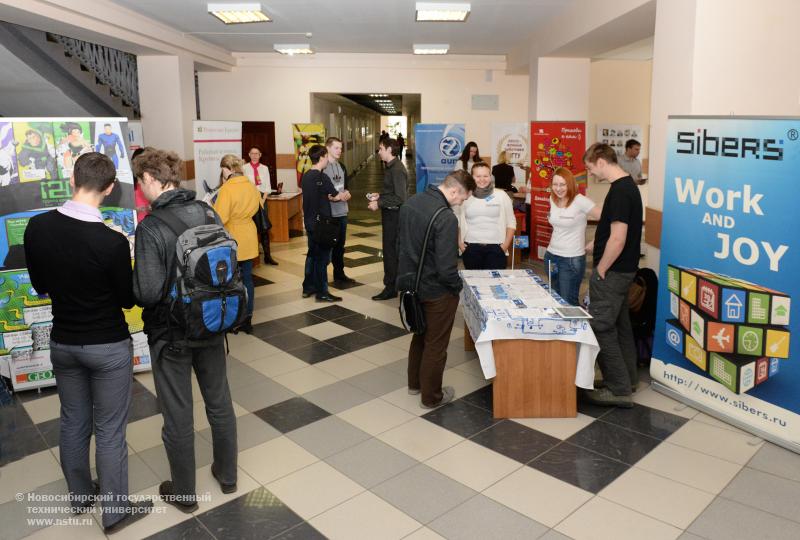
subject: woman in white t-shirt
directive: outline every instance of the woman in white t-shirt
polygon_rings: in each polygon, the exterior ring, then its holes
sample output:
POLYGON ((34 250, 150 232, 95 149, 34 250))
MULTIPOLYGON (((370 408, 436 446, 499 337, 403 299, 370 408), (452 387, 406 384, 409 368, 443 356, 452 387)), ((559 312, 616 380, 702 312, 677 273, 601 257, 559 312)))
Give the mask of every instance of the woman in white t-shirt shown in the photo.
POLYGON ((512 203, 505 191, 495 188, 488 163, 480 162, 472 166, 471 173, 477 186, 471 197, 462 204, 459 213, 459 248, 462 253, 462 259, 466 269, 505 269, 507 262, 507 252, 513 240, 516 224, 512 203))
POLYGON ((585 232, 588 219, 599 219, 601 208, 590 199, 578 193, 577 185, 573 175, 568 169, 562 167, 555 170, 551 183, 550 211, 548 215, 548 220, 553 229, 549 245, 544 257, 544 268, 551 273, 553 288, 561 297, 572 305, 578 305, 578 300, 580 285, 584 276, 586 264, 585 249, 586 244, 585 232))

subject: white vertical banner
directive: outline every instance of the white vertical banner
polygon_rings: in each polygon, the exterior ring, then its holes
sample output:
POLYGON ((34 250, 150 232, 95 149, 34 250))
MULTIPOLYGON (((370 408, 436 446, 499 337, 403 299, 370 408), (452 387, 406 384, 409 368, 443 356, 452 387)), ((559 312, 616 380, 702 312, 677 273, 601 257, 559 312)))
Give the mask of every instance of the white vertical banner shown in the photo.
POLYGON ((197 199, 203 199, 209 190, 213 191, 219 187, 220 173, 220 161, 227 153, 242 157, 242 123, 234 121, 217 121, 195 120, 193 124, 193 133, 195 172, 195 182, 197 194, 197 199))
POLYGON ((145 144, 142 125, 141 121, 129 121, 128 124, 127 146, 129 153, 132 153, 139 148, 144 148, 145 144))
POLYGON ((506 162, 514 167, 515 179, 515 185, 520 186, 525 184, 525 171, 518 165, 530 165, 529 124, 525 122, 518 123, 492 123, 492 148, 491 161, 493 166, 500 162, 500 154, 505 151, 506 162))

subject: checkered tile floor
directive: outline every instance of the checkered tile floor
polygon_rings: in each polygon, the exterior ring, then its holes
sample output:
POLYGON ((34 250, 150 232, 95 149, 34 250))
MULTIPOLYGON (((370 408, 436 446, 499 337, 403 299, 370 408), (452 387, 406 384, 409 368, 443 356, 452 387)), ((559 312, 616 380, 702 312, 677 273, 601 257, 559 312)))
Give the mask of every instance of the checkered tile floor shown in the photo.
MULTIPOLYGON (((345 300, 332 306, 299 297, 306 242, 302 239, 272 246, 280 266, 257 267, 255 334, 231 336, 228 375, 238 426, 239 461, 238 492, 224 496, 211 476, 212 442, 202 400, 195 382, 195 449, 199 495, 209 494, 196 513, 187 515, 157 501, 158 511, 117 534, 114 538, 344 538, 475 539, 644 538, 800 538, 800 457, 760 440, 656 393, 646 382, 640 383, 632 410, 607 409, 581 405, 577 419, 494 419, 491 413, 492 387, 483 377, 475 354, 463 351, 463 319, 457 314, 443 380, 456 389, 456 401, 433 411, 420 409, 418 396, 407 395, 405 368, 410 337, 400 328, 395 303, 369 300, 382 286, 381 262, 358 263, 380 253, 380 230, 350 222, 347 271, 358 283, 337 291, 345 300)), ((12 407, 0 408, 0 539, 35 538, 103 538, 98 524, 44 526, 27 520, 67 515, 34 514, 26 494, 61 494, 66 489, 58 462, 58 398, 53 390, 18 394, 12 407)), ((162 423, 151 373, 136 374, 128 430, 130 492, 153 495, 170 473, 160 433, 162 423)))

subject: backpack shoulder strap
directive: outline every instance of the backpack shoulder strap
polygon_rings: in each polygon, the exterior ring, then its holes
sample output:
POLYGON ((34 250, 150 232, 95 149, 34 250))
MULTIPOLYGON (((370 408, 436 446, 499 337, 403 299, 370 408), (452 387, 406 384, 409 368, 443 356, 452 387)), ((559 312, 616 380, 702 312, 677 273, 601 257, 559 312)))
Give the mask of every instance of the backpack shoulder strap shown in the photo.
POLYGON ((150 215, 158 219, 163 223, 178 237, 190 227, 174 213, 165 208, 160 208, 162 209, 151 210, 150 215))

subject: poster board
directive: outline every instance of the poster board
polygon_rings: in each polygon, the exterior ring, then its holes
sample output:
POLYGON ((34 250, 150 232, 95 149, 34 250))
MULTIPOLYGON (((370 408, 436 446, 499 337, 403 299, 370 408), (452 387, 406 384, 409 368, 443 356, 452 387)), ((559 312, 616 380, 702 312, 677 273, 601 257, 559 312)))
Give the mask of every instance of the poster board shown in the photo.
POLYGON ((234 121, 219 121, 197 120, 193 122, 193 143, 195 170, 195 188, 198 200, 203 200, 210 193, 220 188, 220 161, 227 153, 242 157, 242 123, 234 121))
POLYGON ((494 166, 500 162, 501 153, 505 152, 506 163, 514 167, 515 185, 518 187, 526 184, 525 171, 520 166, 528 166, 530 162, 530 146, 529 142, 530 132, 527 122, 518 123, 498 123, 492 124, 492 147, 491 162, 494 166))
POLYGON ((586 195, 586 171, 582 158, 586 148, 585 122, 580 121, 532 121, 530 126, 531 164, 531 210, 532 246, 530 250, 531 258, 542 259, 550 240, 552 229, 548 221, 548 217, 550 206, 549 189, 554 171, 560 167, 565 167, 573 173, 580 193, 586 195))
MULTIPOLYGON (((0 373, 10 377, 15 391, 53 385, 55 381, 50 360, 49 345, 52 322, 50 299, 33 288, 26 267, 23 242, 25 228, 32 217, 60 206, 73 195, 69 180, 75 160, 85 152, 99 151, 109 156, 116 166, 118 182, 100 209, 104 222, 128 238, 133 256, 136 220, 134 211, 133 176, 125 142, 128 136, 126 118, 2 118, 0 122, 0 162, 3 166, 0 177, 0 373)), ((150 369, 149 350, 146 346, 140 309, 124 310, 135 345, 134 371, 150 369)))
POLYGON ((439 185, 454 168, 456 162, 460 157, 465 146, 465 124, 415 124, 416 160, 415 164, 416 182, 416 192, 420 193, 426 189, 428 185, 439 185))
POLYGON ((648 154, 644 139, 644 126, 637 124, 598 123, 596 127, 596 142, 610 145, 620 155, 625 152, 625 143, 632 138, 636 140, 642 145, 639 156, 640 160, 646 158, 648 154))
POLYGON ((667 146, 657 314, 651 375, 655 388, 717 417, 795 451, 800 451, 800 364, 796 361, 800 350, 800 317, 794 307, 800 294, 800 254, 797 237, 800 219, 793 196, 800 159, 800 119, 736 117, 670 117, 667 126, 667 146))
POLYGON ((324 145, 326 138, 324 124, 299 123, 293 123, 293 142, 295 153, 296 171, 298 188, 300 185, 303 174, 311 168, 311 161, 308 152, 313 145, 324 145))

